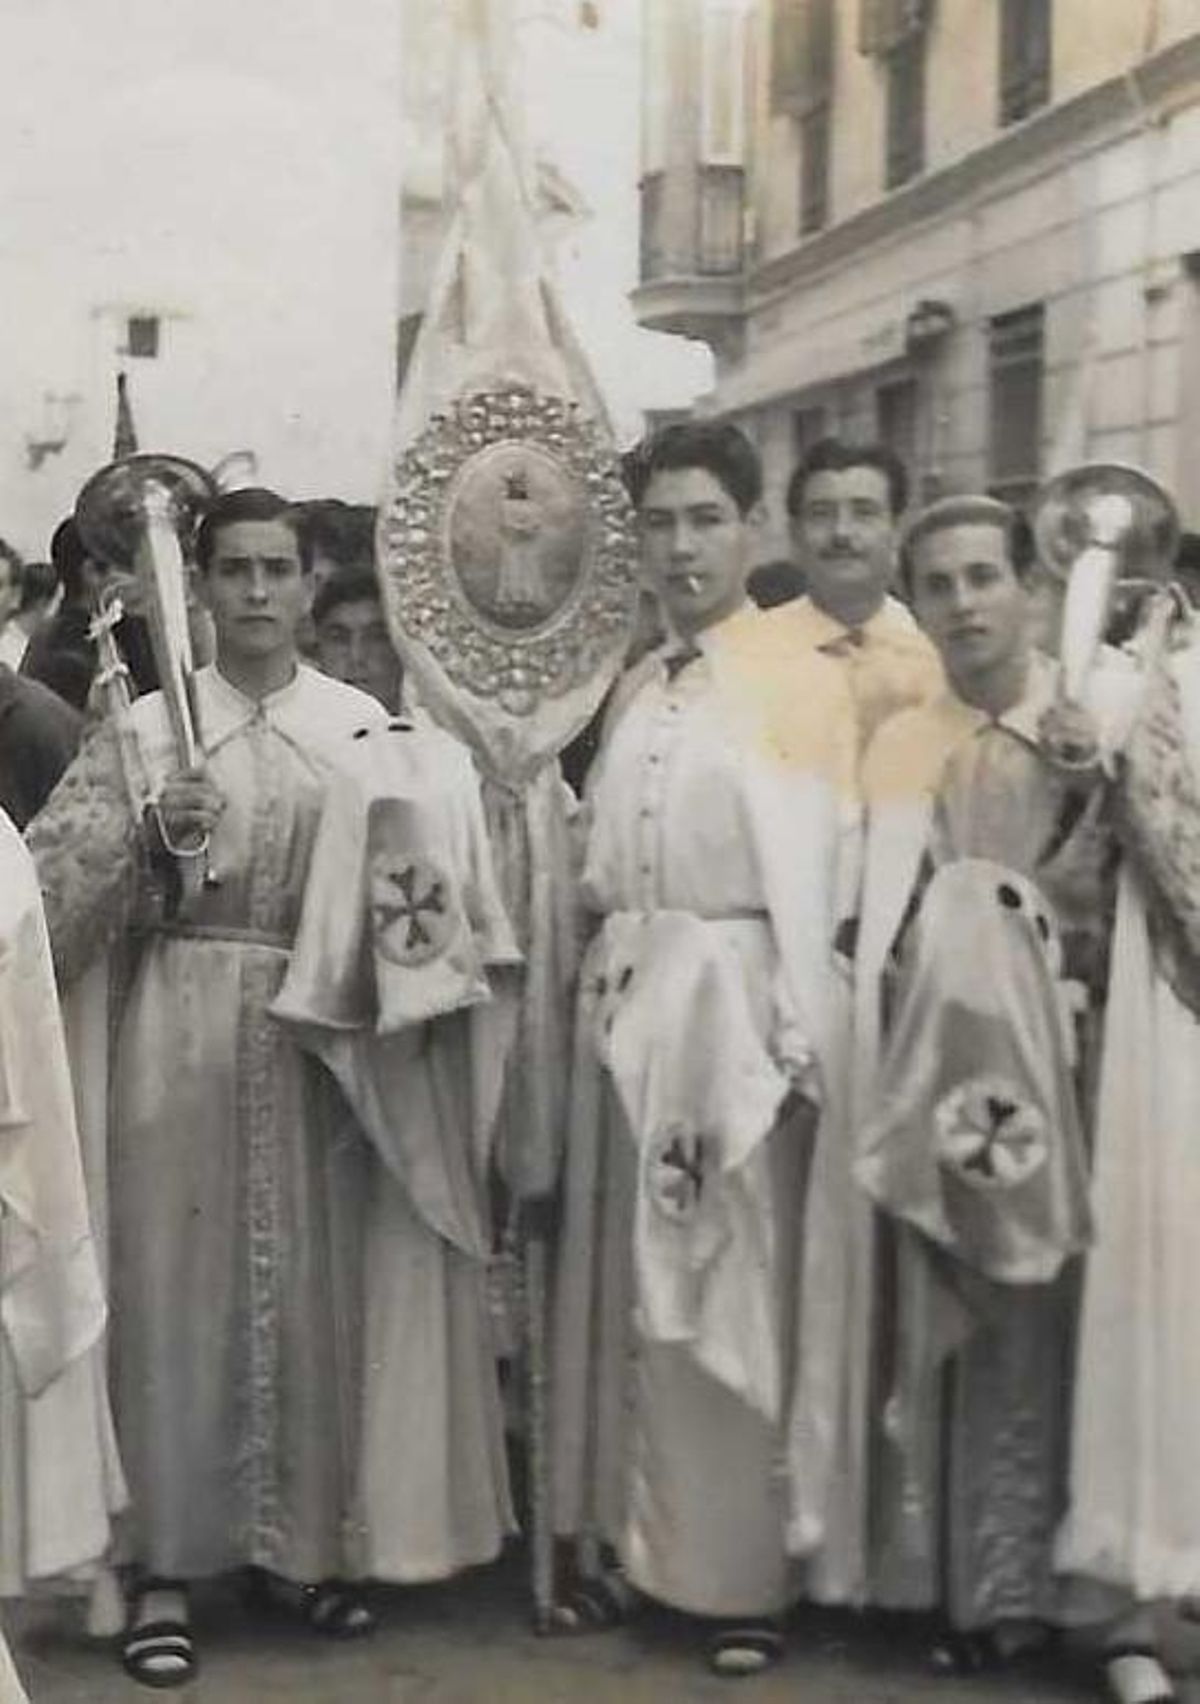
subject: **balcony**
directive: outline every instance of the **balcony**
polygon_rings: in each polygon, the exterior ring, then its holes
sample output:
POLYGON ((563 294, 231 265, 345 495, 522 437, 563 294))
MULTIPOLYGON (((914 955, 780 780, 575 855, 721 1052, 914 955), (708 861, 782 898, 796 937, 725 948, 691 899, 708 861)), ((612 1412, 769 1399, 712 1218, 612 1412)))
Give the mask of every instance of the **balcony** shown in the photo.
POLYGON ((631 300, 640 323, 650 328, 693 337, 709 343, 720 356, 728 351, 730 337, 739 338, 742 309, 744 170, 738 165, 694 164, 687 168, 646 175, 641 184, 641 281, 631 300))

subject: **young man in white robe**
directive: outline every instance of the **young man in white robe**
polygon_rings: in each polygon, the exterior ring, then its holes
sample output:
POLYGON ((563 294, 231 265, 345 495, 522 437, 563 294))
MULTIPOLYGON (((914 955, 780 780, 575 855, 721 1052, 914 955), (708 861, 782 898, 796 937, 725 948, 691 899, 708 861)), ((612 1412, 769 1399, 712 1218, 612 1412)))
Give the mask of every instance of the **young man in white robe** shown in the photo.
POLYGON ((214 622, 218 660, 195 677, 203 768, 180 773, 163 695, 141 697, 130 712, 136 751, 158 797, 146 824, 131 819, 117 729, 101 725, 30 829, 60 981, 67 988, 125 922, 135 925, 136 963, 115 1036, 110 1107, 111 1378, 118 1437, 132 1492, 126 1554, 139 1570, 122 1657, 130 1674, 150 1684, 177 1684, 195 1672, 196 1655, 188 1621, 187 1582, 248 1565, 304 1588, 309 1619, 318 1630, 345 1635, 370 1625, 358 1594, 337 1582, 357 1571, 353 1525, 360 1386, 358 1339, 364 1149, 334 1088, 268 1012, 287 970, 324 793, 353 734, 386 718, 376 701, 299 663, 295 635, 310 606, 311 576, 292 510, 272 492, 244 490, 217 499, 196 537, 199 590, 214 622))
POLYGON ((1064 1506, 1074 1289, 1090 1229, 1083 1130, 1095 1014, 1104 1000, 1117 849, 1109 813, 1113 764, 1137 694, 1137 668, 1112 652, 1091 672, 1085 706, 1060 701, 1057 665, 1033 646, 1029 532, 1016 512, 986 497, 957 497, 931 505, 908 528, 904 557, 916 614, 940 651, 949 684, 940 698, 883 726, 866 757, 867 845, 857 964, 856 1081, 864 1091, 857 1110, 858 1177, 896 1229, 880 1246, 871 1491, 873 1600, 894 1607, 940 1609, 954 1633, 938 1660, 1009 1658, 1038 1646, 1058 1607, 1052 1539, 1064 1506))
MULTIPOLYGON (((83 1594, 101 1580, 111 1541, 111 1519, 125 1501, 104 1382, 103 1347, 106 1312, 100 1263, 93 1237, 50 948, 33 863, 12 822, 0 812, 0 1599, 24 1597, 50 1586, 83 1594)), ((0 1647, 0 1697, 8 1698, 4 1650, 0 1647)))
MULTIPOLYGON (((556 1308, 552 1430, 558 1531, 580 1544, 585 1575, 598 1550, 607 1549, 636 1589, 710 1623, 709 1660, 720 1673, 748 1672, 769 1663, 780 1649, 772 1619, 800 1590, 788 1543, 793 1491, 780 1475, 793 1382, 798 1246, 804 1236, 807 1167, 840 1081, 832 1060, 840 1013, 833 954, 854 756, 844 683, 834 663, 817 655, 805 671, 744 594, 762 482, 756 454, 736 427, 697 425, 669 428, 640 447, 630 473, 647 579, 661 600, 671 638, 640 665, 616 712, 589 787, 584 892, 595 932, 581 972, 556 1308)), ((607 1593, 586 1583, 574 1607, 604 1609, 607 1593)))
POLYGON ((491 1164, 498 1109, 517 1023, 520 957, 497 885, 476 773, 467 749, 424 717, 399 713, 353 742, 327 792, 291 963, 272 1012, 334 1076, 371 1148, 365 1227, 363 1396, 356 1505, 361 1567, 371 1579, 407 1584, 430 1581, 494 1559, 513 1527, 498 1369, 499 1346, 489 1306, 491 1164))

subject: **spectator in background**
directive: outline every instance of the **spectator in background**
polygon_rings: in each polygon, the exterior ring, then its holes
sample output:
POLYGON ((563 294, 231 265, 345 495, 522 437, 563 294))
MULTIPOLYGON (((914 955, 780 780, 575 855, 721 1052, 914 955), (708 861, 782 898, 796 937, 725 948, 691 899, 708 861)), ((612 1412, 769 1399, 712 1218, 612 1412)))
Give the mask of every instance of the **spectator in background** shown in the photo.
MULTIPOLYGON (((312 582, 317 598, 326 583, 336 576, 349 572, 374 576, 374 537, 376 510, 368 505, 350 505, 339 499, 321 498, 297 504, 296 508, 307 553, 312 563, 312 582)), ((323 668, 315 635, 314 616, 309 616, 302 625, 297 639, 303 655, 323 668)))
POLYGON ((313 500, 297 505, 312 561, 313 584, 318 589, 335 574, 348 569, 373 569, 376 510, 368 505, 353 505, 331 498, 313 500))
POLYGON ((400 714, 404 679, 402 662, 390 638, 383 613, 378 582, 370 566, 345 570, 325 579, 314 596, 313 617, 316 662, 325 674, 373 695, 392 715, 400 714))
MULTIPOLYGON (((0 537, 0 647, 4 644, 20 604, 23 560, 13 547, 0 537)), ((7 660, 0 649, 0 658, 7 660)))
POLYGON ((15 673, 8 665, 0 662, 0 805, 22 831, 46 800, 77 750, 82 723, 80 714, 46 686, 15 673))
POLYGON ((62 602, 58 612, 31 638, 20 668, 23 674, 46 685, 79 711, 86 709, 97 666, 97 646, 89 631, 95 614, 106 595, 119 594, 127 611, 115 630, 117 641, 130 671, 132 688, 136 695, 154 688, 158 683, 146 622, 135 612, 137 593, 135 577, 89 555, 73 518, 67 518, 57 527, 51 542, 51 560, 63 587, 62 602))
POLYGON ((0 631, 0 661, 15 669, 20 667, 30 640, 56 613, 61 601, 61 585, 58 574, 52 564, 45 562, 25 563, 20 578, 20 597, 18 607, 0 631))

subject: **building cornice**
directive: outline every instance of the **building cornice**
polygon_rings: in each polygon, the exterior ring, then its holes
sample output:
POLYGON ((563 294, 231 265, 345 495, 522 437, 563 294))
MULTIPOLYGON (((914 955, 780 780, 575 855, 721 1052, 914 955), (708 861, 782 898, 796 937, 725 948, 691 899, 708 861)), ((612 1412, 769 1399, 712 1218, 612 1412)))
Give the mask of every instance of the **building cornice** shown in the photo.
POLYGON ((986 144, 890 193, 874 203, 747 272, 747 295, 758 307, 774 296, 816 279, 852 259, 861 259, 863 250, 910 232, 913 226, 958 209, 977 195, 994 195, 998 179, 1046 171, 1048 159, 1060 163, 1063 154, 1115 131, 1133 129, 1162 117, 1178 96, 1200 81, 1200 31, 1111 78, 1003 130, 986 144))

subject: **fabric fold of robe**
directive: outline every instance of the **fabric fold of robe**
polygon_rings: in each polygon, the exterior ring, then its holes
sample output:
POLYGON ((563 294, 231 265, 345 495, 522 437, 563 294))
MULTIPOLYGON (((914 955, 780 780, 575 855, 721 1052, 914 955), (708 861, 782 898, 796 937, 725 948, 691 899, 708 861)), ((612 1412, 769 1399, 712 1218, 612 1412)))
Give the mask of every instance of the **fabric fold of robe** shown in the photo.
MULTIPOLYGON (((591 970, 603 986, 595 1043, 621 1098, 628 1130, 639 1145, 634 1241, 635 1282, 642 1329, 650 1341, 686 1344, 701 1367, 772 1422, 779 1418, 782 1395, 781 1347, 771 1326, 779 1280, 769 1169, 763 1146, 791 1084, 789 1072, 768 1050, 744 985, 745 966, 728 936, 746 923, 705 920, 684 912, 609 915, 592 953, 591 970), (677 1022, 665 1023, 665 1012, 675 1011, 677 1022)), ((809 1061, 791 1061, 798 1076, 809 1061)))
POLYGON ((877 1092, 878 1113, 861 1135, 856 1176, 879 1205, 968 1267, 999 1283, 1048 1283, 1091 1238, 1086 1157, 1071 1072, 1071 1035, 1057 979, 1060 956, 1055 919, 1042 893, 1020 874, 984 859, 960 859, 934 873, 915 923, 877 1092))
POLYGON ((378 1159, 369 1190, 365 1278, 365 1382, 358 1462, 357 1516, 364 1567, 373 1577, 408 1582, 439 1578, 494 1556, 512 1524, 499 1390, 487 1302, 487 1176, 495 1123, 517 1016, 516 986, 504 982, 521 960, 495 882, 476 780, 466 749, 430 724, 396 721, 356 741, 325 803, 290 969, 273 1007, 274 1015, 331 1071, 378 1159))
MULTIPOLYGON (((832 661, 815 654, 798 681, 795 650, 761 613, 745 609, 702 633, 688 665, 670 672, 661 654, 647 657, 615 714, 588 788, 590 828, 583 886, 586 904, 605 920, 581 972, 554 1328, 553 1427, 555 1524, 562 1535, 614 1544, 638 1588, 694 1614, 745 1615, 778 1610, 796 1588, 786 1543, 789 1506, 796 1494, 820 1500, 825 1464, 820 1450, 784 1453, 794 1385, 801 1249, 837 1229, 820 1223, 827 1201, 805 1190, 817 1123, 816 1148, 839 1140, 837 1041, 845 1010, 832 950, 841 899, 853 886, 852 776, 855 753, 845 685, 832 661), (714 1104, 731 1169, 706 1173, 696 1145, 667 1128, 673 1104, 691 1121, 699 1088, 730 1068, 714 1104), (667 1262, 665 1222, 651 1236, 650 1198, 672 1210, 695 1202, 697 1178, 720 1182, 667 1262), (722 1310, 735 1288, 770 1304, 734 1351, 722 1310), (641 928, 649 931, 624 989, 621 951, 641 928), (736 1108, 732 1059, 751 1063, 745 1106, 736 1108), (711 999, 735 1028, 715 1043, 711 999), (689 1288, 689 1264, 698 1258, 711 1290, 689 1288), (740 1212, 771 1206, 752 1229, 740 1212), (622 1001, 647 1033, 622 1020, 622 1001), (702 1321, 698 1309, 707 1299, 718 1311, 702 1321), (654 1289, 649 1316, 640 1296, 654 1289)), ((815 1311, 798 1353, 828 1362, 836 1314, 815 1311)))
POLYGON ((1194 617, 1183 624, 1151 684, 1140 723, 1131 736, 1123 826, 1133 844, 1120 881, 1094 1140, 1093 1191, 1097 1238, 1087 1266, 1076 1363, 1068 1513, 1056 1547, 1058 1567, 1144 1601, 1200 1594, 1200 1479, 1195 1470, 1196 1415, 1200 1410, 1200 1336, 1194 1322, 1200 1271, 1196 1228, 1200 1217, 1200 1021, 1186 999, 1177 950, 1162 925, 1192 941, 1195 895, 1179 882, 1195 860, 1200 762, 1200 630, 1194 617))
POLYGON ((19 1591, 30 1581, 77 1571, 100 1562, 110 1543, 109 1517, 124 1504, 124 1486, 116 1456, 101 1363, 106 1307, 99 1258, 93 1239, 65 1045, 44 916, 33 863, 11 822, 0 813, 0 1525, 0 1594, 19 1591))

